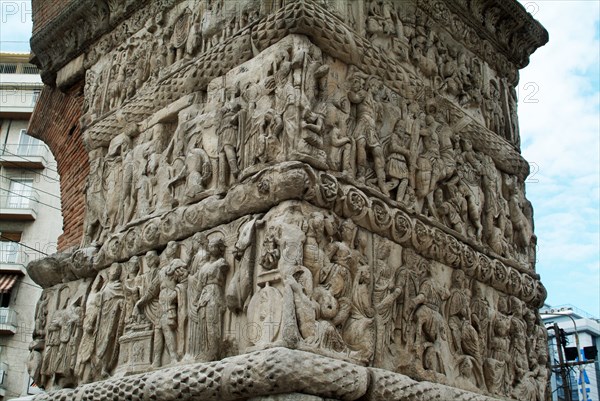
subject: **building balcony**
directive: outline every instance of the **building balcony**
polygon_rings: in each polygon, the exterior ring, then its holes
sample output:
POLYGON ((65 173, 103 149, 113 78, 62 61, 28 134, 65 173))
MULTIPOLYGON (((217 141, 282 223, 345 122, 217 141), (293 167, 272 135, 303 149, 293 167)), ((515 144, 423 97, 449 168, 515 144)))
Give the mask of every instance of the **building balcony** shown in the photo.
POLYGON ((26 267, 29 261, 29 255, 25 253, 20 245, 16 243, 12 243, 11 249, 0 249, 0 273, 15 274, 26 275, 26 267))
POLYGON ((39 204, 39 196, 37 192, 33 190, 24 191, 20 193, 2 189, 0 192, 0 220, 4 220, 31 221, 37 219, 37 211, 39 204))
POLYGON ((0 148, 0 165, 11 168, 43 169, 47 166, 49 158, 49 150, 47 146, 43 144, 6 144, 0 148))
POLYGON ((0 334, 8 334, 12 335, 16 333, 17 329, 17 317, 15 311, 11 308, 0 308, 0 334))
POLYGON ((2 80, 2 76, 6 77, 6 74, 0 74, 0 116, 23 115, 31 114, 39 97, 42 86, 36 82, 27 82, 27 79, 22 82, 18 82, 2 80))

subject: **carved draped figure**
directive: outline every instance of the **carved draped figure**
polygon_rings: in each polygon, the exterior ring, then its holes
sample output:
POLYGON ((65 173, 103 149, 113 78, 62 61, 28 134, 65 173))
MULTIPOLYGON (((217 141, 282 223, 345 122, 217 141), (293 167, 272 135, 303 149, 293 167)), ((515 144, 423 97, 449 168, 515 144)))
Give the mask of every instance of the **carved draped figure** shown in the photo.
POLYGON ((123 286, 120 281, 109 281, 102 290, 100 295, 101 299, 101 311, 99 315, 98 330, 96 340, 96 353, 103 375, 109 375, 109 372, 116 366, 119 349, 119 343, 117 339, 120 337, 123 331, 125 318, 124 310, 125 306, 125 300, 123 286))
POLYGON ((222 332, 222 323, 225 306, 224 299, 224 291, 225 277, 228 267, 227 262, 222 257, 212 261, 208 261, 197 267, 196 273, 189 277, 190 299, 189 317, 190 321, 189 352, 196 360, 209 361, 215 360, 219 357, 222 332))

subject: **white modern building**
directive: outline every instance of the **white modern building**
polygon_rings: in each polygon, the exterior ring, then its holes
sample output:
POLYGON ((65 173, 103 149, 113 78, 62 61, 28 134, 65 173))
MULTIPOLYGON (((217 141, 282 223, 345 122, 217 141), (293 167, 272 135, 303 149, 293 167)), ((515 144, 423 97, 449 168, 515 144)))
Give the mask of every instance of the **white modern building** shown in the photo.
POLYGON ((42 289, 27 276, 25 266, 33 259, 56 252, 56 241, 62 230, 59 178, 55 159, 45 144, 27 135, 28 122, 43 85, 37 67, 28 63, 29 54, 9 53, 0 53, 0 400, 7 400, 35 393, 39 391, 30 380, 26 366, 33 328, 36 304, 42 289))
POLYGON ((540 311, 544 323, 548 331, 549 354, 552 367, 551 385, 553 401, 569 400, 574 401, 600 401, 600 364, 594 350, 600 349, 600 320, 593 316, 571 305, 551 306, 545 305, 540 311), (561 365, 561 355, 559 355, 559 346, 561 334, 561 329, 564 336, 565 343, 561 350, 563 360, 561 365), (555 322, 559 329, 558 335, 554 329, 555 322))

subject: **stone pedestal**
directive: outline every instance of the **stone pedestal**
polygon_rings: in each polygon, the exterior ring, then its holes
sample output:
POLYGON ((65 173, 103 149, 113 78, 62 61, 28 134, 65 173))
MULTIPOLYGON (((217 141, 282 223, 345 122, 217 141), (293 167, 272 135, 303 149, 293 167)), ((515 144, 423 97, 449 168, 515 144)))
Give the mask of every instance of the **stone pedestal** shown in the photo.
POLYGON ((119 338, 120 349, 119 358, 119 368, 116 370, 115 375, 128 375, 137 373, 147 371, 151 368, 152 362, 153 339, 154 331, 151 326, 142 326, 140 331, 131 332, 119 338))

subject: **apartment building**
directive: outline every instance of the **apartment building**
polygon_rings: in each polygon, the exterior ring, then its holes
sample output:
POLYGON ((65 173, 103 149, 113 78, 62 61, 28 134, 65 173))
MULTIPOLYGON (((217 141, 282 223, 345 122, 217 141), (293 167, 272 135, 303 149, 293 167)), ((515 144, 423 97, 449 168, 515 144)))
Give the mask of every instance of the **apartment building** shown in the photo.
POLYGON ((28 277, 25 267, 30 260, 56 252, 56 241, 62 230, 62 223, 59 181, 55 159, 45 144, 27 134, 28 122, 43 86, 36 66, 28 63, 29 54, 11 53, 0 53, 0 400, 7 400, 40 392, 30 379, 26 367, 34 321, 36 303, 41 293, 41 288, 28 277))
POLYGON ((552 401, 600 401, 600 363, 598 358, 597 351, 600 347, 600 319, 571 305, 552 306, 545 305, 540 311, 544 324, 548 330, 549 355, 552 372, 550 379, 552 401), (555 323, 558 329, 558 333, 554 328, 555 323))

